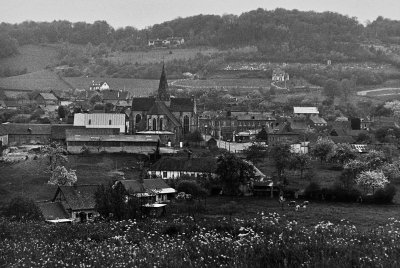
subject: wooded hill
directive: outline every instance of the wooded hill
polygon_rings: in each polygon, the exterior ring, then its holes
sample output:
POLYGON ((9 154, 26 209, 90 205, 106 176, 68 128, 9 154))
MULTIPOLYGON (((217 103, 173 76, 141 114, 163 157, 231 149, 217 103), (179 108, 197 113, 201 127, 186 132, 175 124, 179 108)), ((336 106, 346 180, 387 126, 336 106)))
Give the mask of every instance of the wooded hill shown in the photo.
POLYGON ((376 53, 365 48, 362 43, 390 42, 400 44, 400 21, 395 21, 379 17, 365 27, 354 18, 331 12, 320 13, 309 11, 287 10, 283 9, 265 10, 260 8, 240 15, 200 15, 184 18, 179 18, 141 30, 129 26, 124 28, 113 29, 106 21, 97 21, 93 23, 80 22, 72 23, 68 21, 38 22, 27 21, 19 24, 0 23, 0 57, 5 57, 17 53, 18 45, 30 44, 68 42, 75 44, 86 44, 99 45, 103 43, 116 50, 129 51, 144 49, 149 38, 164 38, 170 36, 178 36, 185 37, 185 46, 211 46, 221 48, 241 47, 250 45, 257 46, 259 52, 273 61, 318 61, 328 59, 340 61, 371 60, 376 59, 376 53))

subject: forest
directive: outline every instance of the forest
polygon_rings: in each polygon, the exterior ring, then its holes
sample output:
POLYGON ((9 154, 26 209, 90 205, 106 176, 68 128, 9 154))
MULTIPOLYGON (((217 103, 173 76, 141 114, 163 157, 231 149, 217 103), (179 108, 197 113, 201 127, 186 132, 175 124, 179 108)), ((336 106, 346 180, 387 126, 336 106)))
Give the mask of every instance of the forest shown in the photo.
POLYGON ((267 10, 259 8, 239 15, 200 15, 176 19, 151 26, 144 29, 138 29, 131 26, 115 29, 105 21, 97 21, 93 23, 64 21, 40 22, 26 21, 18 24, 0 23, 0 57, 6 57, 18 53, 18 46, 28 44, 53 43, 67 42, 73 44, 90 44, 97 46, 104 43, 113 50, 124 51, 133 51, 146 49, 148 39, 155 38, 164 38, 170 36, 180 36, 186 38, 185 47, 209 46, 224 49, 251 45, 257 47, 260 54, 272 61, 319 61, 330 59, 341 61, 349 61, 372 60, 376 59, 376 51, 364 48, 363 44, 390 43, 400 44, 400 22, 379 17, 365 26, 359 23, 355 17, 350 17, 332 12, 319 13, 310 11, 287 10, 283 9, 267 10))

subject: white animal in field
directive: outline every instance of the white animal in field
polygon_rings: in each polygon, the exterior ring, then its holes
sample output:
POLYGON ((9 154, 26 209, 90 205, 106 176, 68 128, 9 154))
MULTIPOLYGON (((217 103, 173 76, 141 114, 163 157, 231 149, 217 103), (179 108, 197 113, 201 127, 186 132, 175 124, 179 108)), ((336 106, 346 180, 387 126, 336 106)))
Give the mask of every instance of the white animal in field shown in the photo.
POLYGON ((296 205, 295 210, 296 211, 298 211, 300 207, 300 205, 296 205))

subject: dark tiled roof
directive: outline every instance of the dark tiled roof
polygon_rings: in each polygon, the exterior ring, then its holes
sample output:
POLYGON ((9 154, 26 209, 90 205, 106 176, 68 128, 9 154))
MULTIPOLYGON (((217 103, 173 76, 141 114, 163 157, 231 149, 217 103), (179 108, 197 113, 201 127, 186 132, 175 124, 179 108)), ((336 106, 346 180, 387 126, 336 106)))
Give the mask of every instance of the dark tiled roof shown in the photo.
POLYGON ((11 135, 24 135, 28 134, 37 135, 50 135, 51 133, 51 126, 53 125, 47 124, 33 124, 13 123, 9 123, 7 124, 3 124, 3 125, 6 129, 8 134, 11 135))
POLYGON ((172 188, 162 179, 145 179, 144 178, 143 183, 144 188, 150 190, 161 189, 172 188))
POLYGON ((119 182, 123 185, 126 191, 128 191, 129 194, 141 193, 145 192, 145 190, 143 186, 139 181, 135 180, 120 180, 119 182))
POLYGON ((43 93, 39 93, 38 96, 40 95, 45 100, 57 101, 58 100, 56 96, 52 93, 42 92, 43 93))
MULTIPOLYGON (((89 91, 83 90, 85 91, 77 91, 76 94, 76 99, 79 100, 87 100, 91 98, 91 97, 95 95, 99 95, 100 94, 96 91, 89 91)), ((101 97, 100 98, 101 100, 101 97)))
POLYGON ((52 125, 51 128, 51 139, 56 140, 65 140, 66 138, 66 130, 69 129, 85 129, 85 127, 83 126, 76 126, 69 124, 61 124, 57 125, 52 125))
POLYGON ((150 170, 159 171, 180 171, 195 172, 199 172, 214 173, 217 167, 217 162, 215 158, 206 157, 200 158, 191 158, 189 159, 185 157, 165 157, 160 159, 160 160, 153 164, 150 170))
POLYGON ((149 97, 145 98, 133 98, 132 101, 132 111, 149 111, 153 105, 155 101, 155 98, 149 97))
POLYGON ((69 218, 69 217, 61 203, 62 202, 47 202, 45 203, 37 203, 37 204, 43 215, 46 221, 47 220, 64 219, 69 218))
POLYGON ((190 98, 171 98, 170 110, 173 112, 192 112, 194 109, 194 104, 192 99, 190 98))
POLYGON ((6 127, 4 126, 6 125, 0 124, 0 136, 8 135, 8 131, 6 127))
POLYGON ((58 196, 57 195, 62 193, 63 197, 65 197, 65 201, 69 207, 73 210, 88 209, 95 209, 95 193, 100 185, 77 185, 75 186, 59 186, 56 195, 54 199, 58 196))

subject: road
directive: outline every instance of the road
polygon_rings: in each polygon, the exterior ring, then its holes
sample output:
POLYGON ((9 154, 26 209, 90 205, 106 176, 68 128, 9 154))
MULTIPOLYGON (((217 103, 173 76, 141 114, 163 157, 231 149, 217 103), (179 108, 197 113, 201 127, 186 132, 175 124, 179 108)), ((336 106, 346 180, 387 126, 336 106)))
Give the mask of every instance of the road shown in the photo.
MULTIPOLYGON (((252 143, 250 142, 245 143, 227 142, 222 140, 218 140, 217 138, 217 146, 220 148, 222 148, 234 153, 241 151, 248 148, 252 143)), ((209 135, 203 135, 206 141, 210 139, 212 137, 209 135)))

